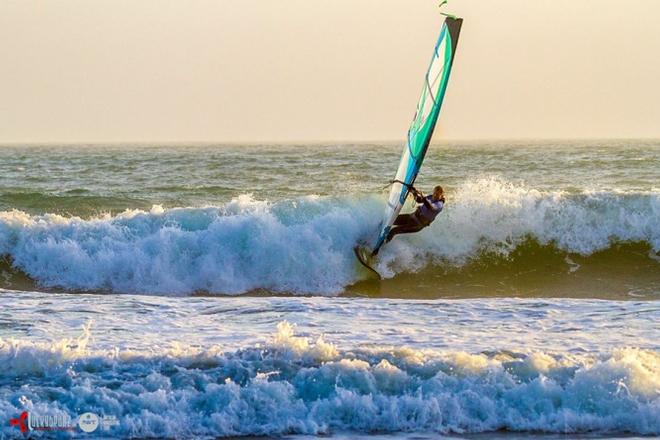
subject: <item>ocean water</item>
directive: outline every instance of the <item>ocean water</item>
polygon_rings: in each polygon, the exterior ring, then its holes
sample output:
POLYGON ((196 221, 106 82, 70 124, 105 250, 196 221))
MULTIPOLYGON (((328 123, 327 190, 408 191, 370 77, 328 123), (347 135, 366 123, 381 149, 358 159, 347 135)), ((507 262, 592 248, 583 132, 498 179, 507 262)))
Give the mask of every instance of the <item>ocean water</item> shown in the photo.
MULTIPOLYGON (((1 438, 23 438, 19 430, 7 422, 24 412, 74 418, 85 412, 117 417, 118 425, 96 434, 111 437, 212 438, 234 436, 316 436, 386 438, 432 438, 660 436, 660 141, 504 141, 434 145, 416 184, 423 191, 442 183, 448 194, 447 207, 432 226, 417 234, 398 237, 381 251, 378 268, 386 279, 377 282, 354 261, 352 245, 375 235, 384 210, 388 182, 396 167, 401 147, 393 144, 329 145, 154 145, 0 146, 0 416, 1 438)), ((80 432, 32 432, 34 437, 86 436, 80 432)))

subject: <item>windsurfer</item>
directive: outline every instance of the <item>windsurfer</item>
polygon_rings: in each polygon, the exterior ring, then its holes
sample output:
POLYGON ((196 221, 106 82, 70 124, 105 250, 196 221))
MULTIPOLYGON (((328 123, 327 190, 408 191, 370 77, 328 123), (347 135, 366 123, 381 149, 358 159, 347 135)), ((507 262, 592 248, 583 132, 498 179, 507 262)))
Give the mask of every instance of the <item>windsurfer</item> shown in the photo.
MULTIPOLYGON (((400 214, 396 219, 394 223, 395 227, 390 230, 386 238, 385 243, 391 241, 394 236, 400 234, 417 232, 430 225, 435 219, 439 213, 443 210, 445 202, 443 186, 438 185, 433 190, 431 195, 425 196, 411 185, 408 190, 413 194, 416 202, 420 204, 414 213, 410 214, 400 214)), ((377 255, 379 249, 377 247, 372 254, 373 256, 377 255)))

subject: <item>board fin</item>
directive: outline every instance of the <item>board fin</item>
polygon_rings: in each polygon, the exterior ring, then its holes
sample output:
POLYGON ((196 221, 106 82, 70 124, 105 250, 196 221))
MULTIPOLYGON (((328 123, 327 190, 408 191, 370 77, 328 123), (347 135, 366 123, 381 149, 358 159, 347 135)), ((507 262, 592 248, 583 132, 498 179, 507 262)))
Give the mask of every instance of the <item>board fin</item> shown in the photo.
POLYGON ((371 255, 371 253, 367 247, 358 245, 353 248, 353 249, 357 259, 361 264, 381 280, 382 278, 379 272, 375 270, 372 266, 373 262, 373 258, 371 255))

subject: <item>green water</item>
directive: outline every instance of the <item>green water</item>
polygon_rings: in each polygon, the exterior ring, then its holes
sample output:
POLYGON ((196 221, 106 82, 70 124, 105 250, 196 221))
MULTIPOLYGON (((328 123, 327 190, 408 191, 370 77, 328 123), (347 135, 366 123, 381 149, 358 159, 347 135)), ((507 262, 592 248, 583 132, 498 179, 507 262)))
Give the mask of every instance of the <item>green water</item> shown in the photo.
MULTIPOLYGON (((60 213, 87 217, 102 212, 119 212, 125 209, 149 209, 154 203, 168 207, 201 206, 224 203, 241 194, 252 193, 259 200, 278 201, 310 194, 339 197, 359 193, 379 193, 395 172, 401 147, 395 144, 362 144, 358 145, 189 145, 163 146, 129 145, 51 146, 0 146, 0 210, 18 209, 33 213, 60 213)), ((510 182, 526 184, 534 189, 576 192, 584 190, 629 191, 657 191, 660 184, 660 141, 571 141, 551 142, 500 141, 492 142, 443 144, 431 147, 418 181, 419 188, 428 188, 440 181, 450 191, 466 180, 484 176, 499 176, 510 182)))
MULTIPOLYGON (((165 294, 303 294, 393 296, 398 297, 561 296, 629 299, 658 297, 660 287, 660 141, 501 141, 433 145, 416 184, 423 191, 441 183, 447 191, 447 207, 432 226, 417 234, 399 237, 379 255, 378 269, 387 280, 377 283, 356 265, 351 250, 358 240, 373 240, 383 216, 387 186, 397 166, 402 146, 393 144, 327 145, 154 145, 2 146, 0 152, 0 267, 6 288, 165 294)), ((404 210, 413 210, 412 201, 404 210)))

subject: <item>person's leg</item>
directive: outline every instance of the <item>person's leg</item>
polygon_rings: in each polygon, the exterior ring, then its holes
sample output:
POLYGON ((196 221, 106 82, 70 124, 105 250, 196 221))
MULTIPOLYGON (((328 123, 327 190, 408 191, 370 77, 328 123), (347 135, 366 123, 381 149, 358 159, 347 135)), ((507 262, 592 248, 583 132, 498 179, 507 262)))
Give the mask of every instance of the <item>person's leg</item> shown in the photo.
MULTIPOLYGON (((394 225, 396 226, 389 233, 384 243, 389 242, 394 235, 401 233, 407 233, 416 232, 424 228, 426 226, 421 225, 417 219, 413 214, 400 214, 395 220, 394 225)), ((380 246, 372 251, 372 256, 376 256, 379 252, 380 246)))
POLYGON ((387 237, 386 242, 391 241, 394 236, 399 234, 414 233, 419 231, 427 225, 423 225, 417 222, 415 224, 411 224, 398 226, 390 230, 390 231, 387 237))
POLYGON ((419 223, 416 217, 412 214, 401 214, 395 219, 394 224, 396 226, 410 226, 415 225, 419 223))

